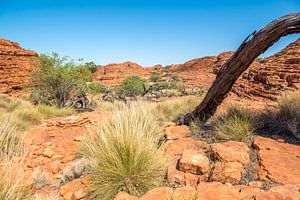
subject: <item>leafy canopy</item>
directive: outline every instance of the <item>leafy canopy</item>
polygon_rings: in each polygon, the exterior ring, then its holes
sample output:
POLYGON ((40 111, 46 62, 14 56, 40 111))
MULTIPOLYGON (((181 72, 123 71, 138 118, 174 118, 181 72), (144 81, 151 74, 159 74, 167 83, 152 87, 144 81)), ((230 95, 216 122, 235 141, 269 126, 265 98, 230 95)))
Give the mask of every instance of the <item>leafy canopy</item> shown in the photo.
POLYGON ((34 91, 38 98, 41 103, 54 104, 60 107, 65 107, 66 102, 70 97, 70 95, 81 95, 86 82, 91 80, 92 73, 90 69, 90 64, 79 64, 71 60, 67 57, 60 57, 57 53, 53 53, 50 55, 41 54, 36 60, 36 68, 33 72, 32 76, 34 91))
POLYGON ((121 84, 117 89, 117 93, 122 94, 126 96, 134 96, 141 95, 145 90, 147 82, 146 79, 140 77, 136 75, 131 75, 126 78, 125 78, 121 84))

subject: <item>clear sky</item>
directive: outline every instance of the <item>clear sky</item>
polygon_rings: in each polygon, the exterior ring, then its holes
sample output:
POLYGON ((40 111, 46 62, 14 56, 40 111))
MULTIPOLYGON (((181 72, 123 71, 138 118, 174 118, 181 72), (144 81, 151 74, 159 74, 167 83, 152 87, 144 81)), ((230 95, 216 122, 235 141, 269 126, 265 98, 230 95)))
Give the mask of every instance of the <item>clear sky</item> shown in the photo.
MULTIPOLYGON (((150 66, 158 63, 163 64, 182 63, 193 58, 209 55, 216 55, 223 51, 235 50, 247 35, 260 28, 276 18, 291 13, 300 12, 300 0, 209 0, 203 1, 197 0, 87 0, 0 0, 0 37, 8 39, 19 43, 22 47, 42 53, 55 51, 62 55, 67 55, 73 58, 83 58, 87 61, 93 61, 98 64, 105 64, 113 62, 134 61, 146 66, 150 66)), ((263 56, 273 54, 295 39, 299 38, 299 35, 292 35, 282 39, 263 56)))

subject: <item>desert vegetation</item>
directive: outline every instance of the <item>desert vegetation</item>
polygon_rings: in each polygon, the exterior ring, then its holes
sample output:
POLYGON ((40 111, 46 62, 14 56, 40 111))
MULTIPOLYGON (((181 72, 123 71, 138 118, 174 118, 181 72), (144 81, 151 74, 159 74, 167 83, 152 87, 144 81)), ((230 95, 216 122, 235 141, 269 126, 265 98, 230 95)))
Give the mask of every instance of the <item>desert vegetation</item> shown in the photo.
POLYGON ((80 154, 89 160, 90 168, 92 174, 91 187, 90 189, 92 198, 112 199, 119 191, 125 191, 138 196, 142 195, 150 189, 164 184, 164 177, 166 172, 167 162, 162 153, 159 147, 160 140, 163 134, 157 118, 146 104, 137 103, 130 106, 120 111, 112 113, 110 119, 101 123, 97 129, 97 132, 86 135, 80 150, 80 154))

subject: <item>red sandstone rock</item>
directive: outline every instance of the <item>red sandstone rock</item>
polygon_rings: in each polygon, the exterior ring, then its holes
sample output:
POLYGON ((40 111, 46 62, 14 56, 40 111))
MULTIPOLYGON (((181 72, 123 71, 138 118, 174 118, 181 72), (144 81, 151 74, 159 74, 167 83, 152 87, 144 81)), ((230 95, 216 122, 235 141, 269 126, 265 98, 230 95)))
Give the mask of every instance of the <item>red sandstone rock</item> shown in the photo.
POLYGON ((195 199, 197 196, 197 192, 194 187, 186 186, 188 187, 184 187, 178 188, 173 192, 172 196, 172 200, 182 200, 187 199, 185 200, 191 199, 195 199))
POLYGON ((212 178, 213 181, 228 183, 229 182, 235 182, 240 181, 245 170, 242 164, 238 162, 216 162, 214 166, 212 178))
POLYGON ((254 146, 259 149, 258 154, 260 164, 259 167, 260 168, 259 173, 259 179, 269 181, 274 181, 278 183, 293 184, 300 183, 300 146, 279 142, 273 139, 256 136, 254 139, 254 146))
POLYGON ((164 132, 165 134, 167 139, 175 139, 189 137, 191 136, 191 131, 190 131, 188 126, 183 125, 181 126, 170 126, 165 128, 164 132))
POLYGON ((182 171, 200 175, 203 174, 208 173, 210 168, 209 163, 209 161, 207 157, 203 152, 199 151, 190 150, 186 150, 185 152, 184 150, 182 157, 179 162, 179 169, 182 171))
POLYGON ((136 200, 139 198, 134 196, 133 196, 125 192, 119 192, 114 199, 115 200, 136 200))
POLYGON ((143 196, 138 199, 141 200, 163 200, 161 199, 166 200, 171 200, 171 196, 173 191, 168 187, 159 187, 161 188, 156 188, 149 191, 143 196))
POLYGON ((248 146, 244 143, 243 142, 227 141, 229 142, 218 143, 212 144, 211 147, 213 154, 214 154, 219 157, 223 160, 229 162, 239 162, 242 164, 247 164, 249 161, 249 150, 248 146))
POLYGON ((30 76, 29 75, 30 71, 32 70, 33 64, 32 58, 38 54, 30 50, 26 50, 20 47, 19 44, 0 38, 0 93, 9 93, 20 89, 29 83, 30 76))
POLYGON ((298 185, 287 185, 274 187, 267 191, 261 192, 256 194, 255 199, 256 200, 295 200, 299 200, 300 198, 300 184, 296 184, 298 185))
POLYGON ((150 78, 151 73, 154 71, 161 71, 161 65, 157 65, 153 67, 143 67, 135 63, 131 62, 125 62, 123 63, 115 64, 110 64, 106 66, 100 66, 96 73, 95 73, 93 77, 93 81, 97 82, 101 82, 109 86, 115 86, 121 83, 127 76, 132 75, 137 75, 146 78, 150 78))
POLYGON ((227 185, 219 183, 220 182, 212 182, 210 183, 200 183, 197 187, 197 189, 198 199, 213 200, 253 200, 256 193, 260 191, 258 188, 254 188, 247 186, 240 185, 232 186, 227 185))

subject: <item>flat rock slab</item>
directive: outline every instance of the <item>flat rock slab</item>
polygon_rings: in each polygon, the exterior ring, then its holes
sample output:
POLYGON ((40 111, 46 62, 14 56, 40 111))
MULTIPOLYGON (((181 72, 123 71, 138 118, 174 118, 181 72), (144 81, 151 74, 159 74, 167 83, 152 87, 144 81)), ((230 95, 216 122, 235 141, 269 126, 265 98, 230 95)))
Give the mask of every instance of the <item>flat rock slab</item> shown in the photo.
POLYGON ((211 145, 212 152, 223 160, 229 162, 239 162, 244 165, 248 163, 249 163, 250 159, 249 158, 249 148, 246 144, 242 142, 229 141, 227 142, 219 143, 215 143, 211 145))
POLYGON ((258 155, 260 163, 258 169, 259 177, 261 180, 287 184, 295 184, 300 183, 300 146, 281 142, 268 138, 261 137, 257 135, 254 139, 254 145, 258 150, 258 155))

